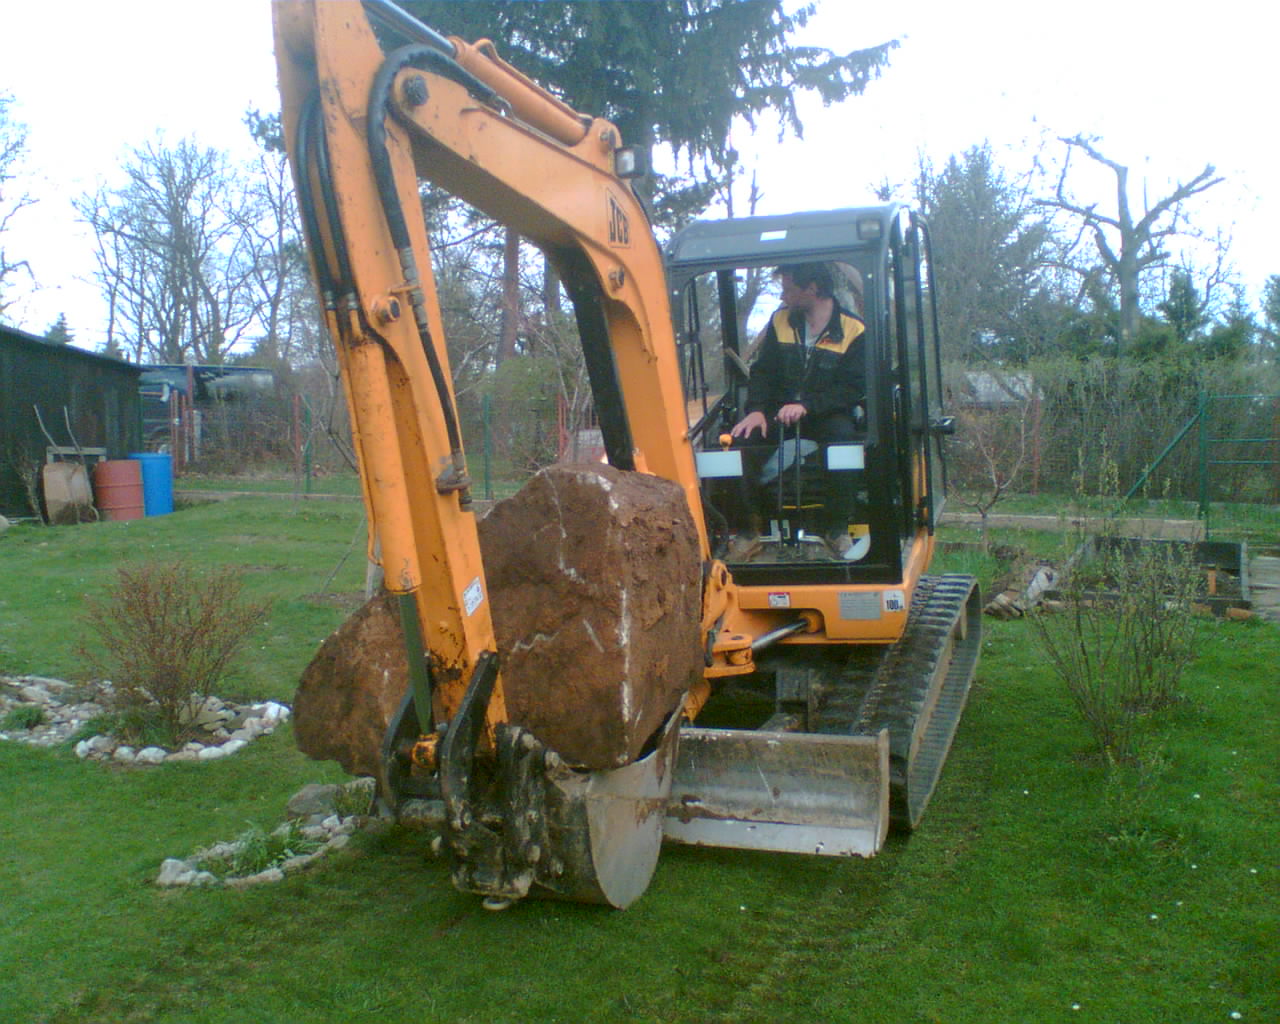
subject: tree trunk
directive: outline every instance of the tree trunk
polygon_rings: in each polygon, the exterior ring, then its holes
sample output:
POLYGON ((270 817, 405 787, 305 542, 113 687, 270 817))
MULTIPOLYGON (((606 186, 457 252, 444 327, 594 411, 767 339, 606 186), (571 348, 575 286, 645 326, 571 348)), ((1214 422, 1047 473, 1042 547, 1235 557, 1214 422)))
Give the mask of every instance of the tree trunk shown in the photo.
POLYGON ((520 311, 518 271, 519 267, 519 235, 513 228, 507 227, 504 232, 503 270, 502 281, 502 310, 498 356, 498 363, 516 354, 520 311))

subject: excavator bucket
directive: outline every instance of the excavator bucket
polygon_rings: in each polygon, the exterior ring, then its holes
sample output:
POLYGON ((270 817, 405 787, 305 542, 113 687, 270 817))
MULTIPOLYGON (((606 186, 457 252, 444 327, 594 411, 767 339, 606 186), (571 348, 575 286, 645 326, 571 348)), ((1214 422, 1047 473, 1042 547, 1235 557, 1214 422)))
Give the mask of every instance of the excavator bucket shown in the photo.
POLYGON ((686 727, 681 730, 678 757, 664 829, 665 839, 686 844, 837 856, 873 856, 882 845, 889 823, 889 743, 887 729, 874 736, 849 736, 686 727))
POLYGON ((552 874, 541 870, 538 879, 541 894, 579 902, 606 904, 622 910, 644 893, 656 867, 663 836, 663 809, 667 806, 673 778, 672 763, 679 735, 680 712, 675 713, 661 735, 656 749, 639 761, 612 771, 586 772, 561 771, 553 773, 548 801, 551 846, 563 870, 552 874))

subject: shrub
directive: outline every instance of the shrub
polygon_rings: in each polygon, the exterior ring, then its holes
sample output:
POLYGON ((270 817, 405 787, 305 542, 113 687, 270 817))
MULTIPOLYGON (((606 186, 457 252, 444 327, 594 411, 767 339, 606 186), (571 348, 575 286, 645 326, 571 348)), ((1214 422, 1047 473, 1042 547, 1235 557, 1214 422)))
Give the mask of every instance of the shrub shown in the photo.
POLYGON ((1194 656, 1194 624, 1191 599, 1198 582, 1198 572, 1188 553, 1189 544, 1122 549, 1100 558, 1101 565, 1072 573, 1062 590, 1063 611, 1033 617, 1040 645, 1102 751, 1121 761, 1135 756, 1135 730, 1140 717, 1178 701, 1181 677, 1194 656))
MULTIPOLYGON (((1194 657, 1193 604, 1201 581, 1190 544, 1165 541, 1135 542, 1108 536, 1088 537, 1078 530, 1075 535, 1076 548, 1061 587, 1063 611, 1032 617, 1041 649, 1103 752, 1116 760, 1132 760, 1136 753, 1135 729, 1140 716, 1176 702, 1183 673, 1194 657)), ((1114 466, 1104 459, 1103 494, 1114 481, 1114 466)))
POLYGON ((181 562, 159 565, 124 566, 118 569, 115 584, 100 598, 88 598, 86 624, 100 646, 81 645, 80 651, 92 668, 114 682, 115 702, 123 725, 146 733, 150 724, 158 724, 163 737, 170 745, 178 745, 191 735, 191 711, 210 695, 255 626, 263 619, 270 605, 240 601, 241 583, 230 570, 198 571, 181 562))

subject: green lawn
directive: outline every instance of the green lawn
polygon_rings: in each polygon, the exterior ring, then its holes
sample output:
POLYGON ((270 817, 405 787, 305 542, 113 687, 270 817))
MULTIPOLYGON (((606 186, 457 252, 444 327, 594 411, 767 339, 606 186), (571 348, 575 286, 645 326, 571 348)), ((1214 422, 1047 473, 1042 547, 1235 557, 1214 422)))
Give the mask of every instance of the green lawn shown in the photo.
MULTIPOLYGON (((1088 736, 1038 658, 1026 623, 987 621, 982 665, 948 767, 921 830, 867 862, 667 848, 649 892, 627 912, 530 900, 496 916, 451 888, 443 864, 428 857, 426 837, 400 831, 360 838, 350 849, 281 884, 250 891, 161 891, 149 884, 163 859, 279 819, 286 799, 307 781, 336 781, 338 772, 298 755, 286 727, 225 761, 128 770, 77 762, 72 754, 0 744, 0 1021, 26 1022, 652 1021, 657 1022, 1199 1022, 1280 1020, 1280 869, 1277 853, 1280 628, 1205 620, 1182 706, 1147 722, 1144 763, 1111 769, 1089 752, 1088 736)), ((249 592, 274 606, 233 684, 245 696, 287 698, 315 648, 358 598, 364 567, 359 505, 259 498, 207 504, 141 522, 48 529, 20 525, 0 538, 0 670, 76 677, 80 599, 108 582, 116 562, 188 555, 200 564, 241 566, 249 592)), ((942 555, 938 568, 969 566, 991 578, 997 563, 963 548, 942 555)))

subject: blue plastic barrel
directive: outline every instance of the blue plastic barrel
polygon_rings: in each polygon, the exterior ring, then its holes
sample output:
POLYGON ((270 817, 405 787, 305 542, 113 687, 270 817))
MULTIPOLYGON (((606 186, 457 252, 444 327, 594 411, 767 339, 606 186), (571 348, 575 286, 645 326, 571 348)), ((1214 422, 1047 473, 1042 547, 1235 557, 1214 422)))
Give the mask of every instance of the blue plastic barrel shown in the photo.
POLYGON ((131 453, 128 458, 139 461, 143 484, 145 516, 165 515, 174 512, 172 457, 169 453, 131 453))

